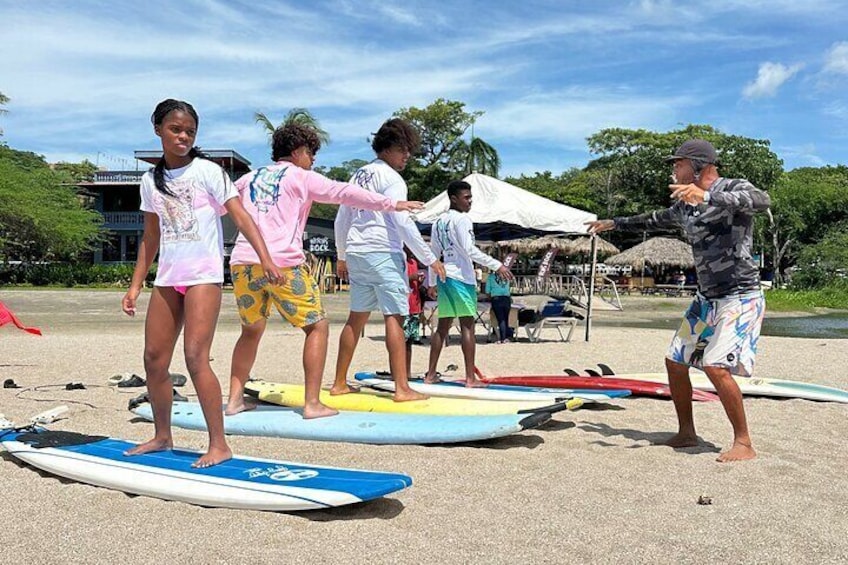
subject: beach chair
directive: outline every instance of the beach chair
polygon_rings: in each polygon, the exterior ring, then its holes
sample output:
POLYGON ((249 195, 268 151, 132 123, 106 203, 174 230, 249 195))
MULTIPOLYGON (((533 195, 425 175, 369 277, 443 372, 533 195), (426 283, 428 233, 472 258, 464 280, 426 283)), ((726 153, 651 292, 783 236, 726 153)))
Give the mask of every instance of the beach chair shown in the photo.
POLYGON ((553 328, 557 330, 561 341, 566 342, 570 341, 579 318, 573 315, 566 310, 567 303, 563 301, 550 301, 540 307, 533 320, 524 325, 525 330, 530 341, 535 343, 540 340, 542 331, 546 328, 553 328), (567 333, 563 333, 563 327, 567 328, 567 333))

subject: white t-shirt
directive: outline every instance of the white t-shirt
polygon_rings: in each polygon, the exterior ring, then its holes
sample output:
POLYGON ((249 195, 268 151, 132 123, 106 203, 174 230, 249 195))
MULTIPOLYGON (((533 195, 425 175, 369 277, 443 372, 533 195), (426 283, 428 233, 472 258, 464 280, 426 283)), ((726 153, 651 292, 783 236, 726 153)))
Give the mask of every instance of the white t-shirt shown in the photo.
MULTIPOLYGON (((347 253, 389 252, 402 254, 404 243, 420 261, 427 267, 437 260, 423 239, 415 223, 408 212, 379 212, 341 205, 339 209, 335 224, 336 249, 338 258, 343 261, 347 253)), ((379 158, 357 170, 350 182, 370 191, 385 195, 395 201, 407 200, 407 186, 400 174, 379 158)))
MULTIPOLYGON (((477 279, 473 263, 477 263, 494 271, 501 267, 501 262, 484 253, 476 246, 472 220, 469 215, 450 208, 437 219, 432 228, 430 245, 435 257, 441 256, 446 270, 447 277, 457 280, 467 284, 476 285, 477 279)), ((436 284, 435 275, 431 270, 429 278, 431 286, 436 284)))
POLYGON ((175 196, 165 195, 156 189, 152 171, 147 172, 141 179, 141 211, 156 213, 159 218, 160 243, 156 286, 189 286, 198 284, 223 282, 223 231, 220 216, 226 214, 224 202, 239 195, 232 182, 218 165, 206 159, 196 158, 185 167, 164 171, 166 186, 175 196))

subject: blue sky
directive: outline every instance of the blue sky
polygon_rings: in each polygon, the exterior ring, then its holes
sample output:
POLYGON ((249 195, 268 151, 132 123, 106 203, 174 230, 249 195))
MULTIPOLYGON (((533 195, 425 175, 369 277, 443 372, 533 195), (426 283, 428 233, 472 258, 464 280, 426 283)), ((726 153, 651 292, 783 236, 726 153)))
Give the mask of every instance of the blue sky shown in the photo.
POLYGON ((170 97, 189 100, 201 114, 198 145, 208 149, 235 149, 257 166, 268 160, 267 137, 251 117, 259 109, 278 122, 291 107, 309 107, 333 139, 321 152, 317 164, 329 166, 354 158, 371 159, 366 137, 397 109, 410 106, 424 107, 439 97, 466 102, 468 111, 483 111, 474 133, 497 148, 503 161, 502 176, 584 166, 591 158, 584 138, 608 126, 667 131, 689 123, 707 123, 729 133, 768 140, 787 168, 848 163, 848 13, 844 0, 566 1, 313 0, 309 2, 186 0, 178 2, 0 0, 0 91, 11 99, 0 122, 6 144, 45 155, 49 161, 88 159, 111 168, 135 168, 132 150, 160 148, 148 119, 157 101, 170 97))

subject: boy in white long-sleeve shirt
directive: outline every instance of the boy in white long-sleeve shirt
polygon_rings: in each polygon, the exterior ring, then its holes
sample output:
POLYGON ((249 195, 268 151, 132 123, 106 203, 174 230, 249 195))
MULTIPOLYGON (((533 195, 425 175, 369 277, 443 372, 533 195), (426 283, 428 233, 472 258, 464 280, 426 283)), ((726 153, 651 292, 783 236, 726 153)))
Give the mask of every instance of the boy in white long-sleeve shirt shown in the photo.
MULTIPOLYGON (((465 365, 466 387, 484 386, 476 377, 474 372, 476 349, 474 327, 477 310, 477 290, 474 262, 484 266, 497 273, 500 278, 510 281, 513 277, 510 270, 499 261, 484 253, 476 246, 472 221, 468 215, 472 202, 471 185, 464 181, 452 181, 447 188, 451 208, 439 217, 433 226, 431 236, 431 248, 435 256, 441 257, 444 263, 447 277, 444 281, 435 281, 438 294, 438 328, 432 336, 428 371, 424 382, 438 382, 436 368, 442 348, 454 318, 459 318, 461 334, 461 344, 465 365)), ((429 287, 433 288, 432 275, 429 287)))
MULTIPOLYGON (((341 333, 335 380, 330 394, 344 394, 354 391, 347 383, 347 373, 360 337, 372 310, 378 309, 383 313, 386 329, 386 343, 391 374, 396 383, 394 401, 420 400, 428 397, 409 389, 403 319, 408 313, 408 286, 403 245, 407 246, 420 261, 443 279, 445 275, 444 266, 431 251, 407 212, 379 212, 341 205, 335 223, 338 276, 349 280, 351 285, 351 301, 349 317, 341 333)), ((395 117, 384 123, 375 135, 371 145, 378 158, 356 171, 350 182, 371 191, 396 199, 407 200, 407 185, 399 173, 419 144, 419 134, 410 124, 395 117)))

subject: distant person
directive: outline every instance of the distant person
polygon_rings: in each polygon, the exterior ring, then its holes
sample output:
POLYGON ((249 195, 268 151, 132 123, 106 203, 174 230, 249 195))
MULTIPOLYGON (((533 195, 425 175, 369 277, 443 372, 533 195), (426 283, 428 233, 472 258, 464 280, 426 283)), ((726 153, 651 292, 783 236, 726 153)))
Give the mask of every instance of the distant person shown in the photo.
POLYGON ((244 388, 256 358, 258 348, 273 307, 292 325, 303 330, 305 339, 302 355, 305 384, 304 419, 336 415, 337 411, 322 404, 319 399, 328 346, 329 324, 322 307, 319 289, 307 266, 303 246, 303 234, 313 202, 354 205, 364 209, 390 212, 415 210, 422 207, 422 203, 400 200, 365 190, 356 185, 333 181, 311 170, 321 145, 317 133, 311 128, 297 124, 288 124, 275 129, 272 139, 272 164, 244 174, 236 183, 244 207, 256 223, 276 265, 283 271, 283 281, 277 285, 264 277, 255 252, 243 235, 238 236, 230 261, 236 302, 241 320, 241 334, 233 350, 229 397, 226 414, 231 415, 252 407, 244 402, 244 388))
POLYGON ((141 209, 144 213, 144 231, 130 287, 122 300, 122 311, 131 316, 135 316, 137 301, 149 269, 158 252, 158 267, 145 322, 144 361, 147 387, 154 418, 154 438, 125 452, 129 455, 172 449, 173 443, 170 426, 173 390, 169 367, 180 330, 184 328, 185 361, 201 405, 209 435, 209 449, 191 466, 208 467, 230 459, 233 455, 225 440, 220 385, 210 365, 210 352, 221 303, 224 259, 221 215, 228 213, 255 251, 259 265, 258 272, 273 282, 280 281, 281 273, 274 264, 257 227, 242 206, 232 182, 218 165, 208 160, 194 147, 199 120, 196 110, 187 102, 169 99, 157 104, 151 119, 156 135, 161 138, 163 156, 152 171, 144 174, 141 181, 141 209))
POLYGON ((498 343, 508 343, 511 339, 509 324, 509 317, 512 301, 509 280, 502 278, 497 272, 490 272, 487 277, 485 288, 485 294, 489 296, 491 301, 491 307, 497 323, 498 343))
POLYGON ((431 247, 434 254, 443 258, 447 275, 445 280, 436 282, 434 293, 438 295, 438 326, 436 332, 432 334, 429 364, 425 382, 438 382, 437 365, 441 352, 454 318, 459 318, 461 337, 461 346, 464 358, 466 387, 485 386, 476 377, 474 370, 475 366, 476 345, 474 328, 477 311, 477 283, 474 262, 484 266, 493 271, 505 281, 513 280, 513 276, 509 269, 499 261, 484 253, 476 246, 473 230, 473 223, 467 214, 472 204, 472 193, 470 184, 464 181, 452 181, 446 186, 451 207, 437 219, 432 228, 431 247))
MULTIPOLYGON (((347 383, 347 374, 359 339, 372 310, 379 309, 384 317, 390 371, 395 383, 394 401, 422 400, 428 397, 409 388, 403 321, 409 312, 409 291, 403 246, 407 245, 417 259, 444 278, 445 268, 424 241, 415 223, 407 212, 376 212, 343 205, 337 214, 335 229, 338 260, 337 275, 350 281, 350 313, 340 336, 335 379, 330 394, 345 394, 354 391, 347 383)), ((396 199, 407 199, 407 186, 400 173, 420 144, 419 132, 405 120, 394 118, 385 122, 374 136, 371 146, 378 158, 354 172, 351 182, 367 190, 396 199)))
POLYGON ((698 291, 669 347, 665 363, 679 425, 678 433, 667 441, 667 445, 677 448, 696 446, 698 442, 692 411, 692 389, 688 367, 702 368, 716 388, 733 429, 733 447, 719 455, 717 461, 724 462, 751 459, 756 456, 750 437, 740 389, 732 375, 749 377, 753 371, 760 329, 765 310, 765 301, 760 285, 757 266, 752 258, 754 214, 768 209, 770 197, 746 180, 722 178, 718 175, 716 149, 707 141, 695 139, 684 143, 666 161, 673 161, 674 183, 670 185, 671 195, 677 202, 667 209, 626 218, 606 219, 588 223, 590 234, 615 229, 642 231, 682 226, 693 249, 698 282, 698 291))
POLYGON ((423 305, 421 288, 422 286, 422 274, 417 260, 409 249, 405 247, 407 278, 410 290, 408 296, 409 312, 403 322, 404 336, 406 340, 406 352, 407 374, 411 379, 411 369, 412 345, 421 343, 421 315, 423 311, 423 305))

